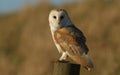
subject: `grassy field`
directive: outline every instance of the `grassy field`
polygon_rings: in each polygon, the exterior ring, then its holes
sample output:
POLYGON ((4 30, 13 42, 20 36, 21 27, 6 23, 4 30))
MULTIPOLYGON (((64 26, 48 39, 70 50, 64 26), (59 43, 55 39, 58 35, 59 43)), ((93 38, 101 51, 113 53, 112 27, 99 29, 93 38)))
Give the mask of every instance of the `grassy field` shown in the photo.
MULTIPOLYGON (((33 6, 28 6, 22 9, 18 12, 17 13, 9 14, 4 16, 0 15, 0 75, 51 75, 53 66, 52 62, 60 57, 60 55, 57 50, 53 43, 49 27, 48 18, 49 11, 55 8, 49 4, 45 3, 44 3, 33 6)), ((89 53, 90 57, 91 56, 95 66, 94 70, 90 72, 88 72, 82 68, 81 69, 81 75, 120 75, 120 45, 120 1, 118 0, 109 0, 111 1, 105 0, 100 0, 96 1, 90 1, 82 3, 64 5, 59 8, 63 8, 67 10, 72 20, 77 27, 83 31, 87 39, 87 44, 90 50, 89 53)))

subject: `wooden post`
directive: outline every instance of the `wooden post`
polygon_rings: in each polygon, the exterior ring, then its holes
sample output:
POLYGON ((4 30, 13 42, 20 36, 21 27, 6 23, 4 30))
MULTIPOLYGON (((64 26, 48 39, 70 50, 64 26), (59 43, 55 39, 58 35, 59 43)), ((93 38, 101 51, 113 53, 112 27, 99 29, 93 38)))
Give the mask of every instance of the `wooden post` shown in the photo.
POLYGON ((54 63, 54 66, 53 75, 79 75, 80 69, 80 65, 76 64, 74 64, 67 62, 60 62, 58 61, 54 63))

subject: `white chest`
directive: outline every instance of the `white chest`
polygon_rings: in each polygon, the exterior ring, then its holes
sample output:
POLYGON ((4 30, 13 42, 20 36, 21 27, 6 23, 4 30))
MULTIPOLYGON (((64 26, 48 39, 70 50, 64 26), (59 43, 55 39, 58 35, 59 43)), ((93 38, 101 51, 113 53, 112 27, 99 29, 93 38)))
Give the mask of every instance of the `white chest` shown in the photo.
POLYGON ((60 46, 56 41, 54 35, 53 31, 52 33, 52 37, 55 44, 59 52, 59 53, 63 53, 63 51, 60 46))

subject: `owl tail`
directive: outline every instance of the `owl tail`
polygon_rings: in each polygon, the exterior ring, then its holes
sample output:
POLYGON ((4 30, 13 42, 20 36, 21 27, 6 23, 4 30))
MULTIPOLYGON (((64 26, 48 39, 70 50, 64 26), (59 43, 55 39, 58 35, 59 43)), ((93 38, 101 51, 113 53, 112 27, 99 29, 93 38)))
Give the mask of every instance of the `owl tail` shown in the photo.
POLYGON ((69 54, 68 53, 69 58, 70 56, 72 60, 73 60, 78 64, 79 64, 89 71, 92 71, 90 70, 94 68, 94 66, 91 59, 90 58, 87 54, 83 53, 83 55, 81 56, 73 56, 69 54))
POLYGON ((92 68, 94 68, 94 66, 90 58, 87 54, 83 54, 85 55, 81 56, 79 63, 80 64, 86 69, 89 71, 91 71, 92 68))

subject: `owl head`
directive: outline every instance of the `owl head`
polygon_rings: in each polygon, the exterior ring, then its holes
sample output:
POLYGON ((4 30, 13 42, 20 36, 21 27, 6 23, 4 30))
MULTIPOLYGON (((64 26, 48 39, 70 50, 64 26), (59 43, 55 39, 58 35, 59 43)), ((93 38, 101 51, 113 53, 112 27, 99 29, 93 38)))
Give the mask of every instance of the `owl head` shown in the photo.
POLYGON ((57 28, 65 27, 66 26, 72 25, 72 23, 67 13, 64 9, 54 9, 53 11, 52 9, 49 15, 49 23, 50 27, 58 29, 57 28))

